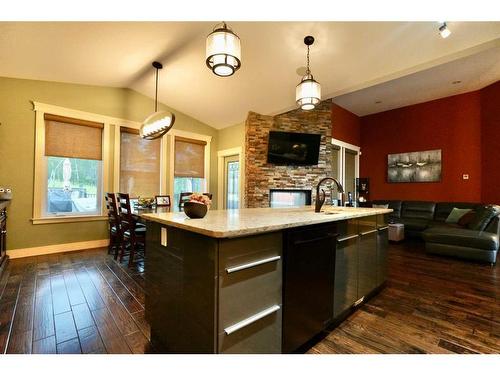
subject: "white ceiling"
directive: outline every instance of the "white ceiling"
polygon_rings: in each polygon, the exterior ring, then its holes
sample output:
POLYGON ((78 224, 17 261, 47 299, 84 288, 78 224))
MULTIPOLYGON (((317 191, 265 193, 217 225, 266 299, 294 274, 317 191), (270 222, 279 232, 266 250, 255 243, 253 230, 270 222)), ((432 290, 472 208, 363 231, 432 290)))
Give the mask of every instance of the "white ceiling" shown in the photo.
POLYGON ((311 50, 311 69, 316 79, 322 84, 323 98, 335 97, 339 104, 358 114, 371 113, 434 98, 428 95, 450 96, 460 88, 447 84, 449 92, 440 86, 451 80, 463 80, 463 87, 475 87, 500 78, 497 63, 484 63, 483 59, 497 59, 500 42, 500 22, 450 22, 451 36, 445 40, 438 35, 436 22, 228 22, 242 40, 242 67, 233 77, 221 78, 211 73, 205 65, 205 39, 215 22, 35 22, 0 23, 0 76, 131 88, 151 97, 154 93, 152 61, 157 60, 165 64, 160 79, 159 101, 217 128, 222 128, 243 121, 250 110, 265 114, 275 114, 295 107, 295 87, 300 78, 296 71, 305 65, 304 35, 315 35, 316 41, 311 50), (448 63, 448 68, 438 68, 434 67, 448 63), (398 79, 407 75, 407 82, 398 79), (383 100, 377 107, 374 100, 383 100), (389 80, 388 86, 378 85, 389 80))
POLYGON ((363 116, 445 97, 477 90, 500 80, 500 47, 495 47, 427 69, 363 89, 339 96, 334 98, 334 102, 340 106, 349 110, 359 116, 363 116))

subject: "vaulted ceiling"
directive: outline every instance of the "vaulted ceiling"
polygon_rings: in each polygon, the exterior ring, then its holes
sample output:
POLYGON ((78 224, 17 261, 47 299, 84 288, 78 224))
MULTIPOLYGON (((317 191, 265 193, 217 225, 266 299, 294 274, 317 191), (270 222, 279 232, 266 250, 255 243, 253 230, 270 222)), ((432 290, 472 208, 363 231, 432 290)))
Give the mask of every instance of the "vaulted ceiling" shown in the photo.
POLYGON ((227 22, 242 39, 242 68, 233 76, 224 79, 216 76, 205 66, 205 38, 217 21, 211 22, 0 22, 0 76, 130 88, 152 97, 154 93, 154 73, 150 63, 156 59, 164 64, 160 77, 160 101, 216 128, 222 128, 243 121, 250 110, 265 114, 276 114, 295 107, 295 89, 305 64, 304 35, 312 35, 317 39, 311 49, 311 69, 316 79, 322 84, 323 98, 332 98, 347 109, 362 115, 480 88, 500 79, 500 22, 448 22, 452 35, 445 40, 438 35, 438 22, 227 22), (462 81, 453 86, 451 81, 462 81))

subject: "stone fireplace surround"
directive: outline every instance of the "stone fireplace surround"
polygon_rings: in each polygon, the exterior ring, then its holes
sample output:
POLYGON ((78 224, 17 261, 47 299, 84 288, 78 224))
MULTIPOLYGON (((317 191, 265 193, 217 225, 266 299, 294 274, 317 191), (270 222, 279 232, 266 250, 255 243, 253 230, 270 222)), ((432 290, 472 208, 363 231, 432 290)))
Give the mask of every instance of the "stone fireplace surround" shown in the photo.
POLYGON ((331 100, 322 101, 313 111, 306 111, 298 109, 274 116, 261 115, 254 112, 249 112, 245 125, 245 192, 246 206, 250 208, 263 207, 269 207, 269 195, 270 189, 298 189, 313 190, 321 178, 332 175, 332 152, 331 137, 332 133, 331 108, 332 104, 331 100), (321 140, 318 165, 308 166, 288 166, 267 164, 268 138, 270 130, 303 133, 313 133, 322 135, 321 140))

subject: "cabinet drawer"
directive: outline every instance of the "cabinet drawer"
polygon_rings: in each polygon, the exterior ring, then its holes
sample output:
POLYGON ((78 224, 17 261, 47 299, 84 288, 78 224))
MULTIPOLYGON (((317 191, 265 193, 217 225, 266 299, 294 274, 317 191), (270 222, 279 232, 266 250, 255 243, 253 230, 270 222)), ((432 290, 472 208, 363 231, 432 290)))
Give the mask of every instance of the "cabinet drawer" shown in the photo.
POLYGON ((267 263, 273 264, 280 260, 275 258, 282 256, 282 233, 278 232, 250 237, 222 240, 219 245, 219 276, 225 276, 232 273, 236 274, 242 272, 251 271, 252 268, 266 267, 267 263))
POLYGON ((379 214, 381 215, 377 215, 377 228, 382 229, 380 228, 385 228, 388 226, 389 222, 389 214, 379 214))
POLYGON ((219 316, 218 320, 219 352, 231 353, 246 352, 258 352, 279 353, 281 349, 281 306, 282 284, 282 233, 272 233, 239 239, 233 239, 221 241, 219 249, 219 316), (261 315, 267 311, 269 314, 261 315))
POLYGON ((359 233, 363 235, 364 234, 368 234, 368 232, 375 232, 377 228, 377 216, 379 215, 374 215, 370 216, 364 217, 358 219, 359 227, 359 233))
POLYGON ((249 354, 277 354, 281 353, 281 343, 282 331, 281 327, 282 321, 282 308, 273 312, 242 328, 230 334, 223 331, 218 334, 218 352, 228 354, 232 353, 236 354, 240 353, 249 354))
POLYGON ((346 220, 337 222, 337 229, 339 237, 339 239, 345 239, 345 238, 354 236, 359 234, 358 219, 349 219, 351 220, 346 220))

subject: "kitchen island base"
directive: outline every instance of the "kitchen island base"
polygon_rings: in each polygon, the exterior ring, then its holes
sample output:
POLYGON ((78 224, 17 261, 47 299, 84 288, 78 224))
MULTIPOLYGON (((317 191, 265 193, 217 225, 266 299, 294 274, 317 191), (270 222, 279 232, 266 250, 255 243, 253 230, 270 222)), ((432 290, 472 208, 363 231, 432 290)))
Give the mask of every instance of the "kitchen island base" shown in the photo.
POLYGON ((353 307, 380 289, 385 279, 386 239, 384 235, 385 215, 378 215, 282 229, 276 231, 244 235, 232 238, 214 237, 155 221, 147 221, 147 255, 145 261, 145 274, 148 293, 146 297, 146 317, 151 327, 151 340, 156 351, 167 353, 266 353, 270 354, 295 352, 325 329, 346 316, 353 307))

